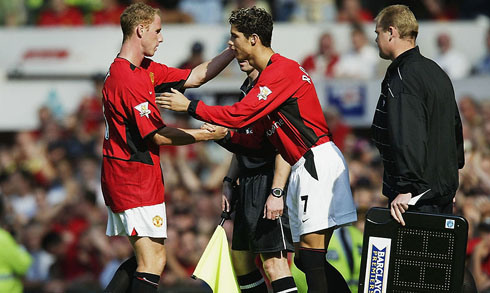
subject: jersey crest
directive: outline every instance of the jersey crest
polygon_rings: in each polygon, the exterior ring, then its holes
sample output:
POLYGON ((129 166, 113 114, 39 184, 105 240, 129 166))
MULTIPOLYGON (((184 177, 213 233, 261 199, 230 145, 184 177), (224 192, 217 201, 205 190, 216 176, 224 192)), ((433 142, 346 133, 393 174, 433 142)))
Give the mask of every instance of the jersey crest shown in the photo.
POLYGON ((157 227, 161 227, 163 225, 163 221, 162 217, 161 217, 157 215, 153 217, 152 221, 154 226, 157 227))
POLYGON ((153 85, 155 83, 154 80, 154 74, 155 73, 151 72, 149 74, 150 79, 153 85))
POLYGON ((148 119, 151 112, 152 111, 148 109, 148 102, 144 102, 134 107, 135 109, 139 111, 140 117, 146 116, 148 119))

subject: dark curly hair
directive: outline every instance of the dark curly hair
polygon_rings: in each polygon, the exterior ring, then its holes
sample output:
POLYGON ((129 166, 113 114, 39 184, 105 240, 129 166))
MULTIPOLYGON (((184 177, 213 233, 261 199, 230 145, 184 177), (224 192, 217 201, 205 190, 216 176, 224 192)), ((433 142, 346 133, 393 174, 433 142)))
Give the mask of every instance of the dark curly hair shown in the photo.
POLYGON ((248 38, 253 34, 257 34, 261 41, 264 46, 269 47, 271 46, 271 42, 273 26, 272 16, 267 12, 263 9, 254 6, 250 8, 243 8, 233 11, 229 19, 229 23, 235 26, 238 31, 244 34, 244 36, 248 38))

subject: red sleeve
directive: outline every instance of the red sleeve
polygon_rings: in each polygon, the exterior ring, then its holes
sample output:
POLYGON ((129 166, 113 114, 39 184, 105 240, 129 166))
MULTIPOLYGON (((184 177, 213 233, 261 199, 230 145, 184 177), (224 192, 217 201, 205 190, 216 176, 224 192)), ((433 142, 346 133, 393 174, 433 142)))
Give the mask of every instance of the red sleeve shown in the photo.
POLYGON ((256 123, 244 133, 244 132, 229 131, 229 134, 223 139, 216 142, 233 153, 257 157, 267 157, 276 154, 276 151, 269 141, 265 140, 265 125, 262 119, 256 123))
POLYGON ((247 130, 249 132, 245 133, 235 132, 236 131, 231 132, 231 138, 230 142, 233 144, 240 145, 246 148, 255 149, 259 149, 263 148, 263 143, 265 136, 264 125, 263 120, 260 120, 247 130))
POLYGON ((166 66, 165 64, 154 62, 149 59, 145 59, 149 61, 148 70, 150 71, 150 75, 153 74, 153 82, 156 93, 169 92, 171 87, 182 92, 183 87, 190 74, 191 70, 189 69, 180 69, 166 66))
POLYGON ((198 103, 194 113, 190 113, 200 120, 232 128, 242 128, 256 121, 265 116, 277 108, 284 102, 291 97, 301 84, 301 76, 297 82, 287 75, 287 68, 282 69, 277 66, 273 68, 266 69, 259 78, 258 82, 253 88, 241 101, 229 106, 209 106, 201 102, 198 103))
POLYGON ((156 104, 154 99, 151 98, 151 95, 145 96, 146 90, 136 84, 132 84, 131 87, 126 89, 127 97, 125 100, 126 104, 126 109, 128 112, 128 117, 135 122, 142 138, 144 138, 150 134, 165 126, 165 125, 160 115, 160 112, 156 104))

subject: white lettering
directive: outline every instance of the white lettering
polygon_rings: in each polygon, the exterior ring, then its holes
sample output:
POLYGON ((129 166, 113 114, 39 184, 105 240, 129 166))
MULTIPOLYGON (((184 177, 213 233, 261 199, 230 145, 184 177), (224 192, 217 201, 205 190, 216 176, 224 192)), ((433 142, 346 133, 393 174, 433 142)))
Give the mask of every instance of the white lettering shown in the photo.
POLYGON ((302 78, 303 81, 306 81, 311 84, 311 80, 307 75, 303 75, 302 78))
POLYGON ((281 126, 285 124, 285 122, 281 119, 277 120, 279 121, 273 122, 271 129, 267 130, 266 133, 267 136, 271 136, 277 131, 275 130, 281 127, 281 126))

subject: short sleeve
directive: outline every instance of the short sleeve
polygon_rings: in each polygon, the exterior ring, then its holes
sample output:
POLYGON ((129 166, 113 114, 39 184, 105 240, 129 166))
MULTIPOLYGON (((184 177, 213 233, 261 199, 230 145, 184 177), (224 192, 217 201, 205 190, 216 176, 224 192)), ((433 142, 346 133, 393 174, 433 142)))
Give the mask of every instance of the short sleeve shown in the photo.
POLYGON ((167 65, 155 62, 151 62, 148 69, 150 72, 150 76, 153 75, 153 79, 152 81, 154 85, 155 91, 157 93, 169 92, 171 88, 173 88, 182 92, 184 89, 184 85, 190 74, 191 70, 189 69, 181 69, 165 66, 167 65))

